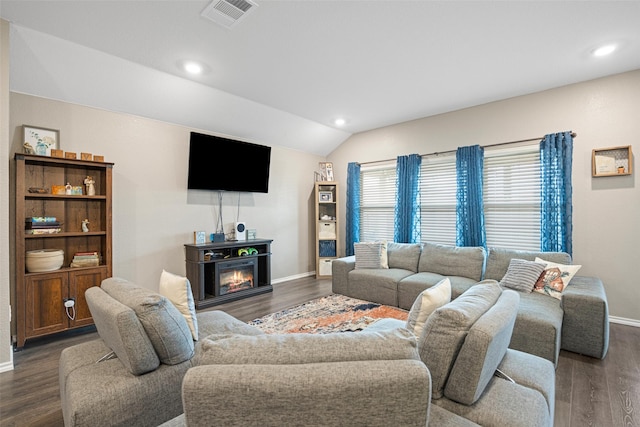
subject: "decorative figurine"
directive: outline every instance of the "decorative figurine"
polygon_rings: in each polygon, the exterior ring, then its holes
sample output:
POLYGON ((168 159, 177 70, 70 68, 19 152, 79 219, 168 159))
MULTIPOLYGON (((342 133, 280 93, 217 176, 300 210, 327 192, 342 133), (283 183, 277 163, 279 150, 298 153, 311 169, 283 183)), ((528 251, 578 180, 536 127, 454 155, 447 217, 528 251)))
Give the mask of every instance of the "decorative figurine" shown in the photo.
POLYGON ((72 193, 72 187, 69 182, 65 186, 65 194, 67 195, 71 195, 72 193))
POLYGON ((34 148, 29 142, 25 142, 23 145, 25 154, 36 154, 36 152, 34 148))
POLYGON ((84 183, 86 186, 86 191, 87 195, 91 196, 95 196, 95 188, 94 184, 95 182, 91 176, 87 176, 84 181, 84 183))
POLYGON ((82 231, 85 232, 89 232, 89 223, 90 223, 88 219, 84 219, 82 222, 82 231))

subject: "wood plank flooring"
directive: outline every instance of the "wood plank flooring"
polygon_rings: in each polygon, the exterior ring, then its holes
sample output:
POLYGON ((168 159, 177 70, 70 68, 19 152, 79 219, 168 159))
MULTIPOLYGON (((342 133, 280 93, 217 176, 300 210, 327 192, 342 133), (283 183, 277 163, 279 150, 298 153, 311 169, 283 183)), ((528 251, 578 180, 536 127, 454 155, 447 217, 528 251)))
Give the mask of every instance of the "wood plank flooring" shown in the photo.
MULTIPOLYGON (((555 427, 610 426, 640 427, 640 329, 612 323, 611 328, 609 352, 604 361, 562 351, 556 375, 555 427)), ((29 342, 22 351, 14 353, 14 370, 0 374, 0 426, 63 426, 58 384, 58 362, 62 348, 97 338, 97 333, 91 332, 75 333, 29 342)), ((248 321, 331 293, 331 281, 312 278, 304 278, 274 285, 274 292, 213 307, 212 310, 223 310, 243 321, 248 321)))

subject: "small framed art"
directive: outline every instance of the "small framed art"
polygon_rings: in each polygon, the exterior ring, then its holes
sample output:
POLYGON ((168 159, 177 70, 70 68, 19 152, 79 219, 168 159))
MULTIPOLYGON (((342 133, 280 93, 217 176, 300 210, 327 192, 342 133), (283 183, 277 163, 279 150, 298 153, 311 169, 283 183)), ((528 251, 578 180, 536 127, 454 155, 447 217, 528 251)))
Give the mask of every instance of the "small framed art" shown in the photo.
POLYGON ((194 243, 197 244, 202 244, 206 243, 206 238, 205 231, 194 231, 194 243))
POLYGON ((333 193, 330 191, 320 191, 318 192, 319 202, 326 202, 328 203, 333 202, 333 193))
POLYGON ((23 147, 25 154, 34 154, 46 156, 51 156, 51 152, 60 148, 59 145, 59 130, 36 127, 28 125, 23 125, 23 147))

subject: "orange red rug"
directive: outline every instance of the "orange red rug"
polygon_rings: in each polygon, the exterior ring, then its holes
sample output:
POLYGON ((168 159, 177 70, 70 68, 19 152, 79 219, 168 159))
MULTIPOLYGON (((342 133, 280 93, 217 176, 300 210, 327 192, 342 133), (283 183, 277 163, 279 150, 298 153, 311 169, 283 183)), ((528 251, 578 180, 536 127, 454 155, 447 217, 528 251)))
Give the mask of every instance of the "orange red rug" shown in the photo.
POLYGON ((257 327, 268 333, 320 333, 358 331, 382 318, 394 318, 402 320, 407 320, 408 312, 399 308, 373 303, 336 294, 321 298, 250 321, 249 324, 257 327))

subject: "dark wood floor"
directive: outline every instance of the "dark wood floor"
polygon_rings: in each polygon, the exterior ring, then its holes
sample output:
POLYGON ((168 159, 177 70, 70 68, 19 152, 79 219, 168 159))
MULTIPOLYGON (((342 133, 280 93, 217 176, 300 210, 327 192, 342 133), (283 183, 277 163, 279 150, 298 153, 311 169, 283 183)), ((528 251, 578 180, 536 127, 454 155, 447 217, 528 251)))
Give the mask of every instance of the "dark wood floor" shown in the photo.
MULTIPOLYGON (((556 375, 556 400, 555 427, 576 426, 640 426, 640 329, 612 323, 609 352, 604 361, 562 351, 556 375)), ((14 354, 15 370, 0 374, 0 426, 63 426, 58 387, 58 359, 63 348, 97 338, 95 331, 81 334, 68 334, 64 337, 28 342, 23 350, 14 354)), ((329 294, 331 290, 331 280, 317 280, 313 278, 305 278, 274 285, 274 292, 213 307, 225 311, 243 321, 247 321, 329 294)))

